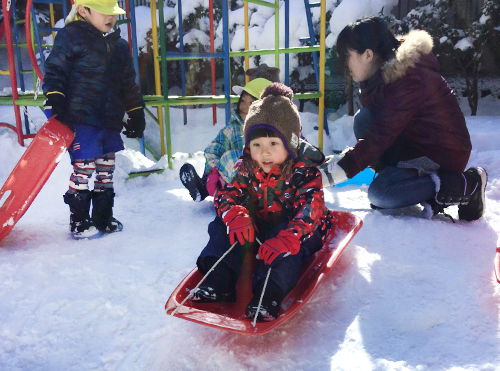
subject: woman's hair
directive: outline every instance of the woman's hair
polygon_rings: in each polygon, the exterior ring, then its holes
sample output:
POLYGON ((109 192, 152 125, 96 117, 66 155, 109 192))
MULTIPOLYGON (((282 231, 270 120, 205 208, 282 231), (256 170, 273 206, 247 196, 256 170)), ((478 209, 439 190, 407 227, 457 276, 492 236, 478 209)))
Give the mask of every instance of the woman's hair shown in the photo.
POLYGON ((364 53, 366 49, 371 49, 374 53, 381 57, 383 61, 388 60, 393 54, 395 49, 399 48, 400 42, 395 37, 392 31, 386 23, 378 17, 374 16, 369 16, 360 19, 353 23, 348 24, 340 33, 337 39, 336 48, 340 61, 341 65, 346 66, 348 54, 349 50, 353 50, 360 54, 364 53))
MULTIPOLYGON (((245 148, 244 156, 242 161, 236 165, 236 170, 240 173, 247 175, 252 173, 255 165, 254 161, 251 157, 249 148, 245 148)), ((249 134, 248 143, 255 139, 263 137, 275 138, 279 138, 279 135, 274 131, 270 129, 264 128, 257 128, 259 129, 252 130, 249 134)), ((285 181, 289 180, 292 174, 294 162, 289 154, 285 162, 281 166, 282 174, 285 181)))

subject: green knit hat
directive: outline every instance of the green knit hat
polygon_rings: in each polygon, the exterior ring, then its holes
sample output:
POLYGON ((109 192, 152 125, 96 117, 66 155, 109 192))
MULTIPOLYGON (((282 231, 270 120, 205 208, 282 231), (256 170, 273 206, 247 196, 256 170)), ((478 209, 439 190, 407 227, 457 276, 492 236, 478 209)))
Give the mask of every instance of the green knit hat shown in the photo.
POLYGON ((293 90, 281 83, 274 83, 264 89, 259 100, 253 102, 249 109, 244 125, 245 147, 248 148, 249 144, 249 134, 256 129, 265 128, 274 131, 282 141, 294 161, 298 153, 301 128, 300 116, 297 108, 293 101, 293 90))

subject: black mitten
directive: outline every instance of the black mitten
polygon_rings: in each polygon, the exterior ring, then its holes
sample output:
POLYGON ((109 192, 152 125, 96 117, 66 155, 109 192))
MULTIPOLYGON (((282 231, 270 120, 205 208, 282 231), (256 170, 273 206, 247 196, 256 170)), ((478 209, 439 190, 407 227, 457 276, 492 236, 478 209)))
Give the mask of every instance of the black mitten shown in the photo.
POLYGON ((123 133, 126 137, 131 138, 143 138, 143 133, 145 129, 146 124, 145 120, 144 109, 140 108, 129 112, 128 115, 129 117, 126 123, 124 123, 125 130, 123 133))
POLYGON ((49 93, 44 103, 44 109, 46 113, 50 109, 50 117, 57 115, 57 120, 72 129, 72 124, 65 118, 66 112, 66 99, 64 95, 57 93, 49 93))

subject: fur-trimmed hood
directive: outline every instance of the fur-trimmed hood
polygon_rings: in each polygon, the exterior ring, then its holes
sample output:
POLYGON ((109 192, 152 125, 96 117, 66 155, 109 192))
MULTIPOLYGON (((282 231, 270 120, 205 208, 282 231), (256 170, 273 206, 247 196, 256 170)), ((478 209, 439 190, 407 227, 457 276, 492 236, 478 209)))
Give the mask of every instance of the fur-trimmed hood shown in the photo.
POLYGON ((384 63, 381 68, 383 77, 385 84, 390 83, 406 75, 408 69, 413 68, 418 63, 428 64, 430 68, 440 68, 434 64, 434 58, 427 62, 427 58, 421 58, 430 54, 433 48, 433 40, 431 36, 428 32, 421 30, 412 30, 406 35, 400 38, 403 40, 400 46, 395 52, 395 57, 384 63))

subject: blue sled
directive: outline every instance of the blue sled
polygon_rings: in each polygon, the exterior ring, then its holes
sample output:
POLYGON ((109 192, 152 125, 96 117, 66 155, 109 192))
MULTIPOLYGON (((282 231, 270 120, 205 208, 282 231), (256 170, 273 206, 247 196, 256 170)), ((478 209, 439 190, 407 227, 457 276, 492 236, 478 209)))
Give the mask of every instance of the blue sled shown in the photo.
POLYGON ((338 187, 340 187, 352 184, 359 185, 364 185, 362 184, 370 185, 374 178, 375 174, 375 173, 372 169, 368 168, 366 168, 366 169, 359 173, 357 175, 350 179, 342 183, 335 185, 338 187))

